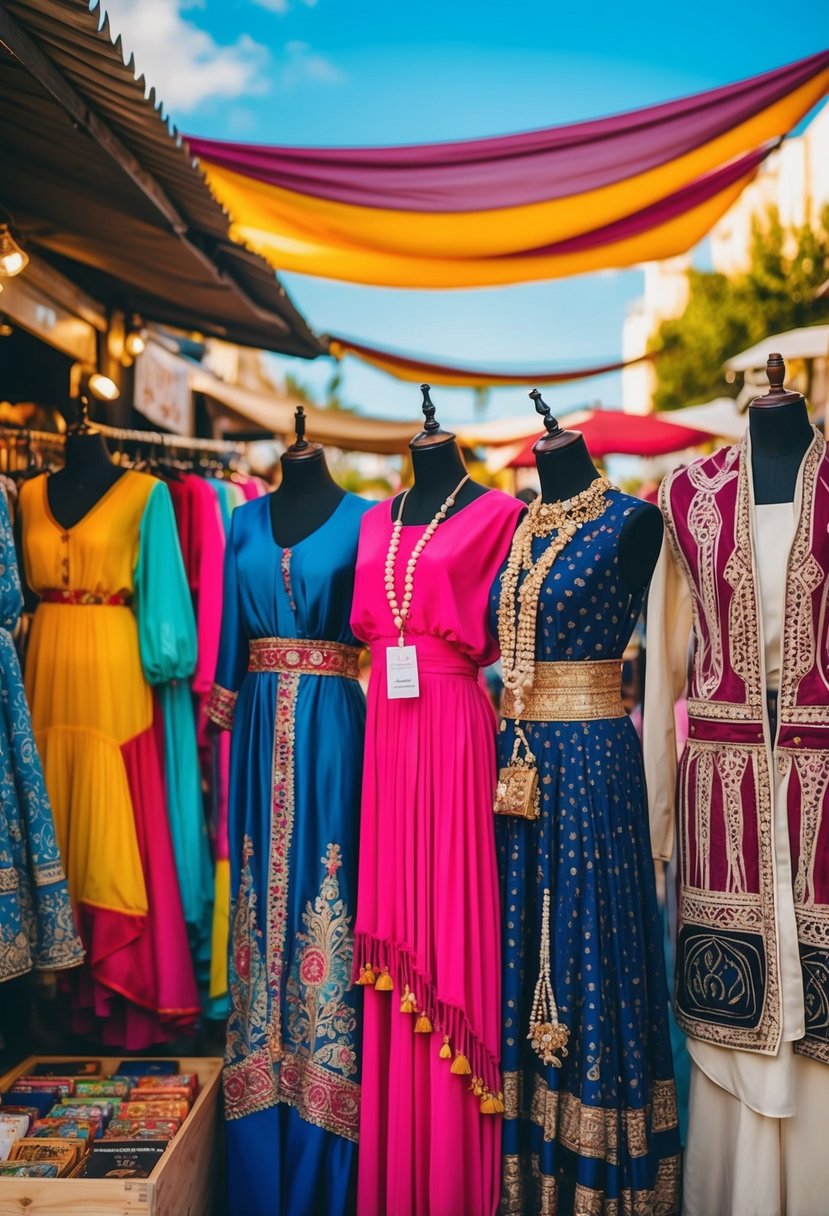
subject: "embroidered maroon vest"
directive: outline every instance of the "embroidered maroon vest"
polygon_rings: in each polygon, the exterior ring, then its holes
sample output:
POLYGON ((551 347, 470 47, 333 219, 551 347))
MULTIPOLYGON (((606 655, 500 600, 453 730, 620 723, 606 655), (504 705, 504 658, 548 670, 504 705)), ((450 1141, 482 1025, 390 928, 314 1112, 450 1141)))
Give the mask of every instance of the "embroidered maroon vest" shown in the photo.
POLYGON ((801 512, 787 570, 776 738, 771 737, 765 705, 763 652, 753 553, 747 443, 725 449, 676 473, 663 484, 661 502, 672 550, 693 591, 695 653, 689 700, 689 738, 679 769, 678 810, 679 872, 679 926, 677 960, 677 1021, 688 1034, 711 1043, 770 1054, 776 1052, 781 1036, 781 996, 775 914, 773 802, 775 770, 787 779, 787 803, 794 893, 806 1012, 806 1036, 794 1050, 829 1062, 829 463, 823 438, 817 433, 803 464, 801 512))

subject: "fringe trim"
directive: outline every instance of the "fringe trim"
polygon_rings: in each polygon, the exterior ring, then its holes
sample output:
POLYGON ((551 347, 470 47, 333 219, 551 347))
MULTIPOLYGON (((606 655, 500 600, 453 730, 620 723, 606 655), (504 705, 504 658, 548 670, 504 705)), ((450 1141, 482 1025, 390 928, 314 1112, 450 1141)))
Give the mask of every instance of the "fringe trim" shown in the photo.
MULTIPOLYGON (((455 1076, 471 1075, 497 1102, 503 1088, 499 1061, 484 1045, 471 1026, 464 1011, 440 999, 430 976, 419 969, 414 956, 406 947, 358 931, 355 935, 353 981, 358 984, 365 968, 369 968, 378 975, 386 971, 392 977, 395 989, 411 995, 419 1015, 428 1019, 441 1044, 448 1037, 453 1057, 459 1056, 469 1063, 463 1071, 452 1063, 450 1070, 455 1076)), ((481 1113, 500 1113, 488 1110, 481 1113)), ((395 1000, 395 1013, 399 1006, 395 1000)))

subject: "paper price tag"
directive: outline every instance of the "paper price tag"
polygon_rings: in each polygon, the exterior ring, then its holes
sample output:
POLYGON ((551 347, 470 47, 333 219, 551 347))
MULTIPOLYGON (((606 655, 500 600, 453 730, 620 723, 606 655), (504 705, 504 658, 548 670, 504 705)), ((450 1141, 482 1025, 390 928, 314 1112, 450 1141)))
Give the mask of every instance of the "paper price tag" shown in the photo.
POLYGON ((419 698, 419 681, 416 649, 414 645, 387 647, 387 694, 389 699, 419 698))

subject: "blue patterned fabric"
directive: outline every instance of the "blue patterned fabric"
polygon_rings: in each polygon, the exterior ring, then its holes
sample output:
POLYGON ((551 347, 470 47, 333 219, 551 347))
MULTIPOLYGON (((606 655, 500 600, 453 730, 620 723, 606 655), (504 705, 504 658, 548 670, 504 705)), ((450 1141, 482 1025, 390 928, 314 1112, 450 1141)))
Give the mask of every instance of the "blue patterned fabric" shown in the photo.
POLYGON ((11 633, 19 618, 23 603, 6 495, 0 491, 0 981, 8 980, 33 969, 66 969, 82 962, 84 951, 76 929, 39 758, 36 750, 19 661, 11 633))
MULTIPOLYGON (((577 1212, 674 1211, 680 1162, 662 934, 651 856, 640 743, 630 719, 624 718, 597 721, 521 723, 539 767, 541 818, 534 822, 498 815, 496 828, 503 901, 503 1010, 502 1060, 506 1103, 502 1214, 548 1212, 555 1216, 577 1212), (569 1030, 568 1053, 561 1068, 545 1066, 527 1039, 539 966, 543 895, 547 888, 551 899, 550 949, 552 985, 561 1021, 569 1030)), ((555 561, 540 595, 536 658, 542 662, 621 659, 641 611, 643 596, 629 596, 621 576, 617 547, 624 519, 639 504, 614 489, 603 517, 583 527, 555 561)), ((503 722, 499 740, 499 764, 508 765, 516 738, 512 721, 503 722)), ((500 577, 491 597, 493 629, 500 596, 500 577)), ((536 560, 551 542, 549 537, 533 541, 536 560)))
POLYGON ((344 1216, 353 1209, 359 1105, 360 990, 351 986, 365 701, 359 682, 343 676, 248 670, 249 642, 256 639, 303 639, 356 646, 349 623, 360 521, 369 504, 348 493, 319 530, 290 549, 277 546, 272 534, 268 496, 241 506, 233 513, 226 555, 221 643, 211 717, 232 727, 229 820, 231 899, 229 965, 230 1010, 224 1076, 230 1212, 238 1216, 344 1216))

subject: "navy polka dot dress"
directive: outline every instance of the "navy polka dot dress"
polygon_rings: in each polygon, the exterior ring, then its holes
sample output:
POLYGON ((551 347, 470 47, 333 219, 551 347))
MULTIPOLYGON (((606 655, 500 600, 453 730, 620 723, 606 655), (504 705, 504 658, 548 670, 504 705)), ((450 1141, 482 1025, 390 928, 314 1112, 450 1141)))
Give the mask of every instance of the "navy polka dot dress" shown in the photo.
MULTIPOLYGON (((640 743, 631 721, 625 717, 585 722, 521 723, 539 767, 541 817, 535 821, 496 816, 503 919, 502 1050, 505 1103, 502 1215, 574 1213, 673 1213, 678 1203, 679 1147, 661 927, 651 858, 640 743), (544 889, 550 890, 551 979, 561 1021, 569 1030, 568 1052, 560 1068, 544 1065, 527 1039, 534 990, 538 976, 544 889)), ((638 507, 635 499, 611 489, 603 517, 582 527, 553 564, 539 599, 536 657, 543 662, 621 659, 641 611, 644 594, 631 596, 624 585, 619 564, 619 538, 626 517, 638 507)), ((499 765, 508 765, 515 738, 512 721, 502 721, 499 739, 499 765)), ((491 626, 497 631, 500 575, 491 592, 491 626)), ((550 537, 534 540, 534 557, 542 556, 550 537)))

